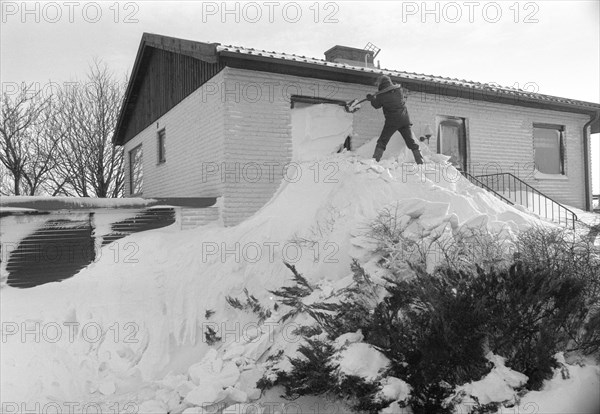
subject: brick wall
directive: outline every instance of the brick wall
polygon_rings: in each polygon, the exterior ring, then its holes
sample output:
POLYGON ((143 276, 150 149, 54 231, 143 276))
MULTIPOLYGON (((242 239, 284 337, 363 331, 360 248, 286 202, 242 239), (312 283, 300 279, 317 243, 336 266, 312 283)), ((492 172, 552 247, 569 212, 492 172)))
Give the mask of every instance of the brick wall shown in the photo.
POLYGON ((223 131, 224 114, 223 103, 220 96, 212 93, 215 84, 220 83, 223 76, 222 72, 198 89, 124 145, 126 174, 125 195, 131 196, 129 186, 129 151, 141 143, 143 150, 143 197, 217 197, 222 195, 222 185, 218 171, 219 165, 223 157, 223 131), (157 132, 163 128, 166 132, 166 162, 158 164, 157 132))
MULTIPOLYGON (((375 87, 342 83, 238 69, 227 68, 158 120, 159 128, 154 123, 125 145, 126 152, 144 142, 144 197, 223 196, 223 220, 226 225, 235 225, 253 214, 267 202, 280 186, 283 166, 289 165, 292 155, 290 95, 301 95, 349 101, 373 92, 375 87), (167 164, 156 165, 156 132, 164 126, 167 131, 167 164)), ((465 117, 470 168, 475 175, 509 171, 560 202, 581 208, 585 206, 582 127, 589 118, 585 115, 468 100, 411 92, 408 101, 415 136, 419 137, 427 124, 436 134, 436 116, 465 117), (560 179, 536 179, 533 175, 533 122, 565 125, 566 130, 565 151, 565 176, 560 179)), ((365 102, 360 110, 354 114, 354 131, 357 135, 356 146, 378 136, 384 121, 383 114, 365 102)), ((435 135, 428 145, 436 153, 437 143, 435 135)))
MULTIPOLYGON (((226 68, 224 82, 220 87, 222 99, 225 105, 225 139, 224 160, 230 173, 224 177, 224 195, 223 217, 226 225, 234 225, 255 213, 259 209, 270 199, 280 186, 284 172, 284 167, 289 166, 292 158, 290 95, 299 95, 349 101, 358 97, 364 97, 372 88, 328 81, 237 69, 226 68)), ((364 122, 365 113, 356 113, 354 125, 355 130, 360 136, 360 144, 379 133, 380 122, 364 122)), ((295 176, 295 167, 290 167, 289 176, 295 176)), ((383 117, 373 111, 370 116, 379 116, 382 123, 383 117)))
MULTIPOLYGON (((590 119, 586 115, 479 101, 440 96, 411 91, 407 103, 413 126, 414 137, 422 136, 425 126, 429 125, 434 132, 434 137, 430 140, 429 149, 433 152, 437 152, 437 133, 436 116, 453 116, 465 118, 468 147, 469 170, 476 175, 508 172, 516 175, 543 193, 562 203, 585 209, 585 190, 583 160, 584 153, 582 127, 590 119), (544 123, 565 125, 565 176, 554 179, 536 178, 533 172, 534 153, 533 140, 533 123, 544 123)), ((367 101, 355 115, 354 129, 360 136, 361 143, 374 136, 378 136, 384 120, 381 110, 374 110, 367 101)), ((352 87, 356 90, 362 90, 361 99, 369 88, 352 87)))
MULTIPOLYGON (((540 191, 562 203, 585 209, 585 196, 583 158, 583 142, 582 127, 590 119, 585 115, 563 112, 498 104, 414 93, 409 96, 408 104, 415 134, 420 137, 425 126, 429 124, 436 135, 436 116, 455 116, 465 118, 468 147, 469 170, 476 175, 508 172, 516 175, 540 191), (565 125, 565 175, 555 179, 537 179, 533 173, 534 157, 533 134, 533 123, 544 123, 565 125)), ((437 142, 436 137, 431 139, 429 146, 433 152, 437 152, 437 142)))
MULTIPOLYGON (((413 92, 409 94, 408 101, 415 137, 421 136, 426 125, 430 126, 437 136, 436 116, 455 116, 465 118, 470 168, 475 175, 500 172, 513 173, 557 201, 580 208, 585 206, 582 126, 589 119, 585 115, 499 104, 413 92), (534 150, 533 145, 533 123, 548 123, 564 125, 566 130, 565 149, 565 176, 555 179, 536 179, 533 173, 534 150)), ((225 72, 222 97, 227 113, 225 124, 225 160, 243 166, 253 162, 261 164, 267 161, 285 164, 291 160, 291 117, 289 96, 295 94, 349 101, 355 98, 362 99, 366 94, 375 91, 373 87, 228 68, 225 72)), ((279 182, 249 182, 241 170, 235 174, 240 182, 225 182, 225 211, 227 224, 235 224, 252 214, 268 201, 279 186, 279 182)), ((354 116, 353 130, 358 136, 355 142, 356 147, 379 135, 384 120, 382 110, 376 110, 366 101, 354 116)), ((428 145, 432 152, 437 152, 437 143, 435 135, 428 145)), ((263 168, 262 175, 268 177, 267 170, 263 168)))

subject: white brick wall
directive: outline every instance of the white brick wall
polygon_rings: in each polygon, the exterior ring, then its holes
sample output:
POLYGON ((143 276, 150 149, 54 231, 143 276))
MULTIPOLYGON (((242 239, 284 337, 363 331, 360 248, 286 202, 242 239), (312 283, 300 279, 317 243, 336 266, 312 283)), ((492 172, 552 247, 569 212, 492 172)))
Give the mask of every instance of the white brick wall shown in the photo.
MULTIPOLYGON (((414 93, 409 97, 408 106, 413 124, 413 130, 417 136, 421 135, 425 125, 429 124, 436 135, 436 115, 456 116, 466 118, 466 123, 470 169, 476 175, 508 172, 516 175, 540 191, 562 203, 585 209, 585 200, 582 127, 590 119, 586 116, 579 114, 474 101, 414 93), (534 155, 533 138, 533 123, 544 123, 565 125, 565 176, 560 179, 535 179, 533 172, 534 155)), ((434 153, 437 149, 437 139, 431 139, 429 146, 434 153)))
POLYGON ((212 79, 194 92, 131 140, 125 144, 125 164, 126 172, 125 195, 130 197, 129 182, 129 151, 141 143, 143 150, 143 197, 217 197, 222 195, 222 185, 218 171, 211 173, 219 164, 223 157, 223 132, 224 109, 219 94, 212 94, 212 82, 220 83, 223 76, 221 72, 212 79), (166 132, 166 162, 162 164, 157 163, 157 132, 163 128, 166 132))
MULTIPOLYGON (((363 96, 373 89, 362 86, 255 71, 227 68, 225 72, 224 84, 219 88, 227 93, 222 94, 226 112, 225 125, 225 159, 232 171, 236 165, 240 166, 237 174, 232 174, 225 179, 223 217, 226 225, 234 225, 255 213, 259 209, 270 199, 280 185, 284 167, 289 165, 292 156, 290 95, 316 96, 346 101, 363 96), (256 166, 261 165, 261 179, 254 183, 256 166), (276 163, 275 167, 268 167, 267 162, 276 163), (245 174, 243 167, 248 167, 245 174), (236 175, 239 180, 234 182, 236 175)), ((355 129, 363 139, 376 135, 380 127, 379 122, 371 123, 362 122, 363 113, 355 118, 355 129)), ((293 177, 295 170, 291 167, 289 174, 293 177)))
MULTIPOLYGON (((170 196, 174 197, 223 196, 223 220, 226 225, 235 225, 253 214, 269 200, 280 185, 283 167, 292 160, 290 95, 316 96, 345 101, 363 97, 374 91, 373 87, 238 69, 227 68, 158 120, 159 128, 154 123, 125 145, 126 152, 144 142, 144 197, 170 196), (156 132, 164 126, 167 132, 167 164, 156 164, 156 132), (206 165, 219 170, 207 175, 206 165), (266 163, 275 163, 274 174, 266 163), (256 180, 257 167, 261 167, 260 178, 256 180)), ((582 127, 589 118, 585 115, 476 101, 412 92, 407 100, 415 136, 419 137, 427 124, 436 133, 436 116, 466 117, 469 159, 474 174, 511 172, 558 201, 581 208, 585 206, 582 127), (565 125, 566 130, 565 157, 566 180, 540 180, 533 178, 533 122, 565 125)), ((357 146, 379 135, 384 120, 382 111, 373 109, 367 101, 354 116, 354 132, 358 135, 357 146)), ((437 143, 435 136, 428 145, 436 153, 437 143)))
MULTIPOLYGON (((426 125, 430 126, 436 136, 436 116, 453 116, 466 118, 469 168, 476 175, 508 172, 516 175, 543 193, 562 203, 585 209, 585 191, 583 161, 583 142, 582 127, 590 119, 586 115, 479 101, 432 95, 418 92, 410 92, 407 105, 413 126, 413 132, 417 138, 422 135, 426 125), (535 179, 533 172, 534 153, 533 142, 533 123, 544 123, 565 125, 565 176, 560 179, 535 179)), ((354 130, 366 140, 379 134, 384 121, 382 111, 373 109, 367 101, 355 115, 354 130)), ((432 152, 437 152, 437 136, 430 139, 429 147, 432 152)), ((373 88, 364 87, 363 92, 372 92, 373 88)))
MULTIPOLYGON (((436 135, 436 115, 466 117, 469 159, 472 171, 475 175, 502 172, 513 173, 544 193, 560 202, 580 208, 585 208, 582 126, 589 119, 585 115, 425 94, 412 91, 407 99, 415 136, 419 137, 426 125, 430 125, 436 135), (534 179, 533 123, 548 123, 564 125, 566 130, 565 149, 565 164, 566 176, 561 179, 534 179)), ((324 97, 346 101, 356 98, 362 99, 366 94, 375 91, 373 87, 228 68, 225 75, 225 88, 229 93, 224 99, 227 113, 225 154, 226 160, 239 163, 272 161, 285 164, 291 160, 291 118, 289 96, 293 94, 324 97), (255 89, 261 89, 262 95, 258 97, 255 89)), ((263 181, 249 184, 240 171, 240 183, 226 182, 225 215, 227 224, 234 224, 251 215, 269 199, 278 187, 278 183, 267 183, 263 181)), ((354 116, 354 132, 359 136, 355 144, 360 145, 379 134, 384 121, 382 111, 373 109, 368 101, 354 116)), ((435 136, 428 145, 433 152, 438 151, 435 136)), ((263 177, 269 175, 263 169, 263 177)))

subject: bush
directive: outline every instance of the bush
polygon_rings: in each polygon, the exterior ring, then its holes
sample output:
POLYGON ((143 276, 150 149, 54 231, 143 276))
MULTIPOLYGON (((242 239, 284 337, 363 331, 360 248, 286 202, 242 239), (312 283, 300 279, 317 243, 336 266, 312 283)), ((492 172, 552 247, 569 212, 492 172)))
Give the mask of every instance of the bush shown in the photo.
POLYGON ((428 258, 433 255, 439 259, 441 266, 451 268, 455 270, 473 270, 476 264, 486 269, 501 266, 505 266, 510 262, 509 251, 513 250, 512 241, 508 234, 501 233, 497 234, 490 233, 485 226, 475 227, 463 227, 450 238, 445 238, 427 231, 419 225, 419 219, 398 215, 399 204, 396 208, 384 208, 369 227, 366 236, 374 241, 377 246, 375 252, 382 257, 381 261, 390 271, 393 275, 401 277, 407 272, 409 265, 426 267, 428 258))
POLYGON ((274 381, 265 381, 264 379, 258 384, 262 389, 269 388, 275 385, 282 385, 285 389, 285 395, 287 398, 294 399, 304 395, 321 395, 331 392, 335 383, 334 368, 331 363, 331 359, 334 354, 335 350, 331 344, 321 340, 307 338, 305 344, 300 345, 298 349, 299 357, 294 357, 288 358, 292 368, 289 372, 278 372, 274 381))
POLYGON ((519 263, 531 272, 537 271, 545 273, 554 279, 571 278, 578 280, 583 286, 584 305, 579 314, 571 314, 570 316, 585 324, 577 333, 571 333, 573 337, 565 351, 570 352, 576 351, 588 355, 595 355, 597 359, 600 355, 600 250, 591 238, 580 236, 570 231, 560 228, 550 229, 536 227, 522 233, 518 237, 516 245, 519 263))
MULTIPOLYGON (((507 268, 481 267, 476 264, 458 268, 449 264, 428 274, 419 263, 405 263, 414 276, 405 279, 389 278, 383 287, 374 283, 357 262, 352 265, 354 285, 337 293, 337 297, 326 303, 303 304, 301 299, 314 289, 292 266, 297 286, 273 293, 283 298, 283 303, 293 308, 286 317, 303 312, 313 317, 319 328, 298 329, 300 333, 320 334, 318 341, 306 336, 307 345, 300 348, 301 357, 290 359, 292 371, 277 373, 277 379, 264 385, 284 385, 287 397, 294 398, 300 395, 328 393, 347 402, 356 410, 375 413, 391 402, 377 400, 378 383, 341 375, 335 370, 334 351, 327 343, 342 334, 362 330, 364 341, 382 352, 391 362, 385 375, 403 379, 413 388, 408 402, 414 413, 451 413, 456 402, 448 400, 456 386, 481 379, 492 367, 485 356, 490 352, 505 357, 507 366, 528 376, 527 390, 538 390, 557 366, 554 356, 558 351, 576 351, 586 354, 597 352, 600 347, 600 314, 598 293, 599 263, 597 250, 570 234, 557 230, 533 229, 520 235, 517 242, 517 259, 507 268)), ((478 412, 495 412, 499 403, 477 407, 478 412)))
POLYGON ((448 271, 430 276, 417 267, 417 277, 407 281, 389 281, 387 288, 389 295, 376 307, 371 329, 365 329, 365 341, 379 347, 392 362, 389 375, 404 379, 413 389, 410 402, 415 414, 429 412, 434 406, 438 412, 443 412, 443 402, 450 394, 454 386, 480 378, 490 370, 485 354, 487 314, 477 301, 472 288, 472 275, 465 272, 448 271))

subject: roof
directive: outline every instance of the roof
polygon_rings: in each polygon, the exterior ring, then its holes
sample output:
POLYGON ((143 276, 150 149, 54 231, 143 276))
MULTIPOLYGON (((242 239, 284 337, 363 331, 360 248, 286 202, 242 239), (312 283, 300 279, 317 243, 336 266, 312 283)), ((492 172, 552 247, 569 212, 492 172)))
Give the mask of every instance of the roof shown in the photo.
POLYGON ((381 68, 357 66, 287 53, 263 50, 244 47, 180 39, 156 34, 144 33, 139 47, 131 77, 124 99, 113 139, 113 143, 122 144, 118 138, 124 122, 125 114, 135 103, 134 88, 143 72, 141 62, 148 48, 156 48, 187 55, 206 62, 213 63, 221 61, 229 62, 234 60, 259 63, 269 70, 279 67, 288 69, 294 67, 306 76, 319 77, 317 72, 322 74, 329 73, 330 78, 339 75, 348 82, 353 82, 359 79, 366 84, 372 84, 373 78, 383 74, 391 77, 394 81, 422 87, 424 92, 444 94, 452 96, 452 92, 470 91, 472 99, 492 101, 515 105, 539 107, 554 110, 581 113, 597 117, 592 126, 592 133, 600 132, 600 104, 531 92, 520 89, 461 79, 381 68))
POLYGON ((293 54, 262 50, 230 45, 227 46, 219 44, 216 49, 219 54, 235 54, 244 55, 249 57, 259 57, 266 58, 283 62, 294 62, 338 69, 355 71, 376 76, 385 75, 406 80, 412 80, 430 82, 445 85, 450 85, 458 87, 522 97, 534 99, 545 102, 551 102, 572 105, 596 111, 600 110, 600 104, 548 95, 530 92, 525 90, 497 85, 488 83, 484 83, 455 78, 437 76, 419 73, 359 66, 353 66, 348 64, 332 62, 320 59, 297 55, 293 54))

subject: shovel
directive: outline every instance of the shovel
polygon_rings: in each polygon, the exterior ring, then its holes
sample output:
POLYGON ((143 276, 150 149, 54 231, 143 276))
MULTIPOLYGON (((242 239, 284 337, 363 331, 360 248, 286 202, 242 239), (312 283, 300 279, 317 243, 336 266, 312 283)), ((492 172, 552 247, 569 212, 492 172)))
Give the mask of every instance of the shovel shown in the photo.
POLYGON ((350 113, 353 113, 357 111, 361 108, 360 104, 368 100, 366 98, 359 101, 358 99, 354 99, 351 101, 347 102, 344 106, 345 110, 350 113))
MULTIPOLYGON (((361 108, 360 104, 368 100, 367 98, 361 100, 355 99, 346 103, 344 106, 346 111, 350 113, 353 113, 357 111, 361 108)), ((401 85, 397 84, 390 85, 390 86, 373 94, 373 98, 379 95, 395 89, 401 88, 401 85)))

